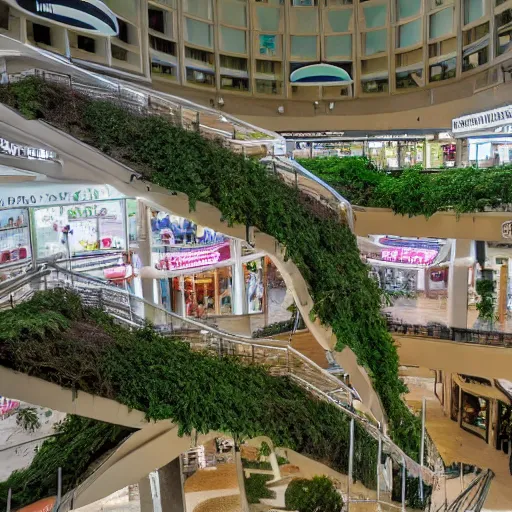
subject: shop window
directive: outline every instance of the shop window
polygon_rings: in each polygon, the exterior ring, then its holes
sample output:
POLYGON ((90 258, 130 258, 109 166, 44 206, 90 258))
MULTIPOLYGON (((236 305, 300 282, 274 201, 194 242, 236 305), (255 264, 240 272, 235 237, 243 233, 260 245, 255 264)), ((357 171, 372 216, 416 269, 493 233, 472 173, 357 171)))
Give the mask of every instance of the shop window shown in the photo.
POLYGON ((465 430, 474 434, 483 439, 487 442, 488 438, 489 408, 489 400, 478 396, 473 395, 465 391, 462 391, 461 412, 461 427, 465 430))
POLYGON ((37 254, 37 258, 46 258, 60 253, 63 258, 113 251, 126 250, 124 211, 121 201, 104 201, 106 202, 44 208, 39 208, 34 211, 37 254))
POLYGON ((222 68, 226 68, 238 71, 247 71, 248 67, 247 66, 247 59, 236 57, 220 55, 220 65, 222 68))
POLYGON ((317 36, 295 36, 291 35, 291 53, 292 57, 299 58, 316 59, 317 55, 317 36))
POLYGON ((387 77, 385 78, 376 79, 368 80, 362 80, 361 84, 363 93, 385 93, 389 91, 389 82, 387 77))
POLYGON ((185 58, 197 61, 202 62, 209 65, 214 65, 214 54, 206 51, 185 47, 185 58))
POLYGON ((264 295, 263 272, 264 259, 258 259, 244 264, 244 272, 246 287, 247 312, 250 314, 263 312, 264 302, 264 295))
POLYGON ((126 62, 128 59, 128 52, 127 50, 116 45, 112 44, 111 47, 111 53, 113 58, 117 60, 124 61, 126 62))
POLYGON ((139 212, 138 207, 138 201, 135 199, 126 199, 126 208, 128 227, 129 242, 130 248, 138 247, 138 216, 139 212))
POLYGON ((10 209, 6 210, 0 210, 0 282, 4 280, 5 268, 12 265, 17 262, 30 262, 31 255, 29 225, 29 215, 27 209, 10 209))
POLYGON ((274 35, 260 34, 259 37, 259 51, 260 55, 273 56, 277 56, 277 50, 276 45, 278 36, 274 35))
POLYGON ((171 55, 176 56, 176 43, 151 35, 149 35, 149 44, 151 48, 157 51, 171 55))
POLYGON ((233 53, 247 53, 246 44, 246 31, 242 30, 234 29, 229 27, 221 26, 220 29, 220 47, 222 51, 233 53))
POLYGON ((429 70, 429 80, 432 82, 441 81, 453 78, 456 76, 456 58, 451 58, 436 64, 430 65, 429 70))
POLYGON ((270 80, 256 79, 256 92, 260 94, 265 94, 278 95, 282 94, 283 85, 281 81, 270 80))
POLYGON ((512 51, 512 9, 509 9, 496 16, 495 20, 496 30, 496 54, 501 55, 512 51))
POLYGON ((423 31, 422 27, 423 19, 419 19, 399 26, 397 30, 397 48, 404 48, 410 46, 416 45, 422 41, 422 35, 423 31))
POLYGON ((397 16, 399 20, 415 16, 420 14, 421 6, 421 0, 397 0, 397 16))
POLYGON ((152 67, 152 74, 160 75, 162 77, 170 79, 177 79, 177 68, 171 65, 167 65, 163 63, 157 62, 152 61, 151 65, 152 67))
POLYGON ((77 35, 77 45, 78 49, 91 53, 95 53, 96 47, 96 41, 92 38, 85 36, 81 35, 77 35))
POLYGON ((159 9, 149 8, 148 11, 148 15, 149 27, 150 29, 161 33, 165 33, 165 12, 159 9))
POLYGON ((35 23, 32 23, 32 33, 34 42, 44 44, 48 46, 52 45, 51 31, 50 27, 49 27, 35 23))
POLYGON ((385 25, 387 21, 387 4, 383 4, 381 5, 377 5, 365 7, 363 9, 365 23, 365 27, 369 29, 381 27, 385 25))
POLYGON ((387 29, 382 30, 373 31, 362 34, 362 38, 364 51, 364 56, 370 56, 379 53, 387 51, 387 29))
POLYGON ((448 8, 437 12, 431 15, 429 19, 429 39, 436 39, 453 33, 453 28, 454 12, 453 8, 448 8))
POLYGON ((489 22, 486 22, 463 32, 463 46, 466 46, 479 40, 489 34, 489 22))
POLYGON ((470 53, 471 50, 466 50, 463 52, 462 71, 465 72, 476 68, 487 63, 488 61, 488 41, 485 41, 486 45, 485 47, 477 50, 475 50, 470 53))
POLYGON ((464 14, 464 26, 477 20, 485 15, 485 10, 486 0, 464 0, 463 4, 464 14))
POLYGON ((221 76, 220 78, 221 82, 220 86, 222 90, 223 89, 231 90, 244 91, 244 92, 249 91, 249 79, 245 78, 226 76, 221 76))
POLYGON ((353 9, 345 9, 343 10, 333 10, 327 11, 327 17, 330 27, 333 32, 348 32, 350 29, 350 25, 353 15, 353 9))
POLYGON ((325 51, 327 59, 332 59, 338 57, 352 57, 352 35, 346 34, 347 35, 331 36, 325 36, 325 51))

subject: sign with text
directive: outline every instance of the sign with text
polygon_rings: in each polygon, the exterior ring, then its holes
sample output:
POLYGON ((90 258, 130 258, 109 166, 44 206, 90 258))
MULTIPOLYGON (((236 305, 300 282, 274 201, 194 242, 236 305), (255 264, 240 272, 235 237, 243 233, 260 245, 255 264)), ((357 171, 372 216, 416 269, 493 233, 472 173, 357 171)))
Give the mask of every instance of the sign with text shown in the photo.
POLYGON ((229 260, 231 257, 229 241, 227 242, 203 248, 191 249, 177 251, 165 254, 156 267, 160 270, 175 271, 187 269, 198 268, 215 265, 221 262, 229 260))
POLYGON ((52 184, 51 186, 47 185, 7 186, 0 187, 0 208, 6 208, 24 206, 42 206, 79 203, 111 199, 119 199, 125 197, 114 188, 108 185, 70 185, 52 184))
POLYGON ((469 132, 474 131, 512 124, 512 104, 504 107, 499 108, 484 112, 463 116, 452 120, 452 133, 458 133, 469 132))
POLYGON ((429 265, 434 261, 438 253, 438 251, 426 249, 402 248, 395 248, 391 249, 382 249, 381 254, 381 260, 396 263, 401 263, 415 265, 429 265))
POLYGON ((11 142, 4 138, 0 137, 0 154, 5 154, 13 157, 41 160, 48 160, 52 161, 57 159, 57 155, 55 152, 40 148, 36 148, 22 145, 11 142))

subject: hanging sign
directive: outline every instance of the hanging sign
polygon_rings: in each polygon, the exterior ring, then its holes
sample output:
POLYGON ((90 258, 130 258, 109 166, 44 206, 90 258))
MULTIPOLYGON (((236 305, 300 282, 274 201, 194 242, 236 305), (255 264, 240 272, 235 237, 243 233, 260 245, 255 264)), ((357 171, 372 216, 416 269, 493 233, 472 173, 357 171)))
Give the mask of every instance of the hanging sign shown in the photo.
POLYGON ((77 184, 71 185, 52 184, 51 186, 45 185, 4 186, 0 187, 0 208, 7 208, 19 206, 42 206, 77 203, 90 202, 111 199, 119 199, 124 197, 121 193, 109 185, 81 185, 77 184))
POLYGON ((97 35, 108 36, 115 36, 120 32, 116 15, 100 0, 49 0, 45 1, 33 0, 4 0, 5 3, 34 17, 66 27, 97 35))
POLYGON ((409 264, 416 265, 429 265, 434 261, 438 253, 436 250, 404 248, 396 248, 392 249, 382 249, 381 254, 381 259, 388 262, 409 264))
POLYGON ((502 234, 502 238, 507 239, 512 239, 512 221, 508 221, 504 223, 503 223, 501 228, 502 234))
POLYGON ((452 120, 452 133, 458 133, 475 131, 511 124, 512 122, 512 105, 507 106, 479 113, 463 116, 452 120))
POLYGON ((156 266, 160 270, 174 271, 186 269, 204 267, 218 264, 231 258, 229 242, 209 246, 205 248, 182 250, 165 254, 156 266))
POLYGON ((40 148, 29 147, 17 144, 0 137, 0 154, 4 154, 20 158, 43 160, 56 160, 58 155, 54 152, 40 148))

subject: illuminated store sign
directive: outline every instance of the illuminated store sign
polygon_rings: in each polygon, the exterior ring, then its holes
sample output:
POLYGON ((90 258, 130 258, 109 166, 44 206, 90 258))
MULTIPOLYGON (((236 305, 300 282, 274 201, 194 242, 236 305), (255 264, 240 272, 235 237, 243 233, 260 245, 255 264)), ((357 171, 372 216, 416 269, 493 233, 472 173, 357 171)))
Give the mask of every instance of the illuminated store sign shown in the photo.
POLYGON ((396 248, 392 249, 382 249, 381 254, 381 260, 394 263, 401 263, 415 265, 429 265, 434 261, 439 251, 424 249, 400 248, 396 248))
POLYGON ((67 185, 53 184, 50 186, 32 186, 14 187, 4 186, 0 188, 0 208, 7 208, 17 206, 40 206, 88 202, 110 199, 117 199, 125 197, 114 188, 108 185, 98 185, 94 186, 82 185, 67 185))
POLYGON ((20 158, 24 158, 42 160, 56 160, 57 156, 55 152, 39 148, 36 148, 19 145, 0 137, 0 154, 4 154, 20 158))
POLYGON ((470 115, 463 116, 452 120, 452 133, 458 133, 481 130, 510 124, 512 123, 512 104, 504 107, 499 108, 488 111, 470 115))
POLYGON ((179 270, 204 267, 218 264, 218 263, 231 259, 230 246, 229 242, 203 248, 177 251, 165 254, 158 264, 158 270, 164 270, 175 271, 179 270))
POLYGON ((27 14, 43 20, 81 31, 104 36, 115 36, 120 32, 116 15, 100 0, 51 0, 47 1, 31 0, 3 0, 8 4, 17 9, 21 10, 27 14))

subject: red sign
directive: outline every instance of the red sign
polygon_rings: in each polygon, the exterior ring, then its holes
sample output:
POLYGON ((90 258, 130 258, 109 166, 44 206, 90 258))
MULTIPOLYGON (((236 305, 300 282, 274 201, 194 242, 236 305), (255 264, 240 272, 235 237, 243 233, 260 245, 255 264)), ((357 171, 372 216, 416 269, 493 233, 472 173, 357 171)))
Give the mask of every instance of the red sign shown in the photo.
POLYGON ((424 249, 400 248, 394 248, 390 249, 382 249, 381 254, 381 260, 396 263, 403 263, 415 265, 429 265, 434 261, 438 253, 436 250, 424 249))
POLYGON ((160 260, 158 267, 161 270, 179 270, 203 267, 214 265, 231 258, 229 241, 202 248, 177 251, 165 254, 163 259, 160 260))
POLYGON ((51 512, 54 506, 56 500, 55 496, 50 498, 47 498, 36 502, 23 508, 18 510, 17 512, 51 512))

